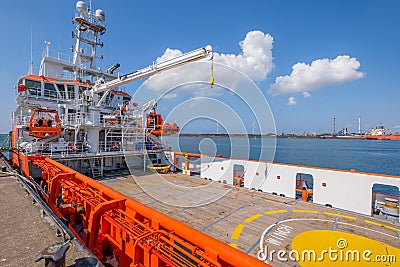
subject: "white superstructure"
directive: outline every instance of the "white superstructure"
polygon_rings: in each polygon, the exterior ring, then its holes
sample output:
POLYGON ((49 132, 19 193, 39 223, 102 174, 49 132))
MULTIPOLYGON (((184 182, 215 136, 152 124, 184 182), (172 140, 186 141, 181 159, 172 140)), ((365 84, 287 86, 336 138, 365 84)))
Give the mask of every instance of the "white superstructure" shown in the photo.
POLYGON ((55 57, 51 55, 50 42, 45 42, 46 46, 38 75, 31 73, 19 79, 15 92, 17 107, 13 114, 13 125, 16 133, 15 148, 28 156, 40 153, 51 157, 78 171, 93 177, 103 175, 103 171, 122 168, 126 166, 123 153, 131 153, 154 163, 160 162, 160 152, 162 147, 157 137, 150 134, 163 125, 148 122, 149 113, 156 117, 154 100, 139 105, 131 102, 131 95, 121 90, 120 86, 187 63, 212 56, 212 47, 208 46, 190 52, 164 62, 154 63, 149 66, 125 75, 115 73, 119 63, 104 70, 97 65, 97 61, 103 57, 97 56, 97 50, 105 45, 98 38, 106 32, 105 22, 107 17, 102 9, 93 10, 91 2, 77 1, 76 12, 72 21, 76 27, 72 35, 76 42, 72 49, 72 60, 67 59, 59 54, 55 57), (60 125, 55 119, 58 112, 60 125))

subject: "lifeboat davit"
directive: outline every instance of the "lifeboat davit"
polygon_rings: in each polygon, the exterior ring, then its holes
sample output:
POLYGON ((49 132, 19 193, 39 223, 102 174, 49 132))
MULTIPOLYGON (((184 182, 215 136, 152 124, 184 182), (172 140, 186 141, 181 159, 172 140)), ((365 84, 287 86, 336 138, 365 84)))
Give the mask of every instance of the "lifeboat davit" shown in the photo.
POLYGON ((40 139, 54 137, 60 135, 62 131, 62 127, 60 118, 57 110, 52 110, 40 108, 36 108, 33 112, 31 116, 28 124, 26 127, 26 133, 29 135, 40 139))
POLYGON ((161 136, 163 133, 163 129, 164 123, 161 114, 157 114, 157 113, 153 111, 149 113, 147 119, 147 126, 150 131, 150 133, 156 136, 161 136))

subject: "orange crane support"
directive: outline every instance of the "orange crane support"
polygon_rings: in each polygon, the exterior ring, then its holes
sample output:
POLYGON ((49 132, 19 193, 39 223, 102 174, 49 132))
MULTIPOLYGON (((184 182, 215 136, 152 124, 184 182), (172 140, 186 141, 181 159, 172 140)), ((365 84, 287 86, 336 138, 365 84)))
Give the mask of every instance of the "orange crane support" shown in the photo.
POLYGON ((182 152, 174 152, 174 170, 177 170, 177 157, 178 155, 186 157, 185 158, 185 166, 184 170, 189 170, 189 162, 190 158, 195 157, 195 158, 199 158, 202 156, 199 154, 190 153, 182 152))
POLYGON ((41 168, 45 174, 42 178, 48 186, 48 193, 45 199, 50 207, 59 217, 64 219, 73 233, 100 259, 104 257, 110 249, 118 260, 121 267, 146 266, 150 267, 169 266, 256 266, 268 266, 263 262, 200 232, 155 210, 129 198, 108 187, 49 158, 37 155, 31 162, 41 168))

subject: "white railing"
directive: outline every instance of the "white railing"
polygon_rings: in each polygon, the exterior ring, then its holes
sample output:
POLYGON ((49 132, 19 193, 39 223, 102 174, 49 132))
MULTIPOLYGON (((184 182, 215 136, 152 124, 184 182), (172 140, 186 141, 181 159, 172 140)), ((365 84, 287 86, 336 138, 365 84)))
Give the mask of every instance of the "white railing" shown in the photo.
POLYGON ((73 114, 69 114, 66 116, 62 116, 63 120, 62 119, 63 125, 101 125, 101 122, 100 115, 90 114, 84 114, 80 113, 76 114, 75 113, 73 114))
POLYGON ((116 152, 120 151, 129 152, 154 151, 162 149, 161 145, 155 142, 138 142, 128 141, 124 140, 126 141, 100 141, 99 144, 99 152, 116 152))
POLYGON ((46 57, 52 59, 59 60, 57 61, 62 61, 68 63, 72 63, 71 56, 70 54, 63 53, 59 51, 55 52, 45 49, 42 54, 42 57, 46 57))
POLYGON ((38 142, 33 142, 23 147, 19 146, 19 149, 22 149, 24 153, 29 154, 35 154, 39 153, 46 156, 50 156, 61 155, 62 157, 72 155, 79 155, 88 152, 88 145, 84 142, 76 142, 78 143, 70 142, 51 142, 45 143, 40 141, 38 142))
POLYGON ((30 119, 31 116, 29 115, 30 116, 24 115, 18 115, 14 117, 14 121, 16 126, 18 127, 18 126, 22 127, 20 126, 25 126, 29 123, 30 119))
POLYGON ((127 116, 115 116, 111 117, 109 114, 106 118, 102 115, 96 114, 73 113, 66 116, 60 116, 63 125, 77 126, 80 125, 88 125, 108 127, 114 127, 118 128, 123 127, 129 127, 129 134, 133 134, 142 133, 143 131, 142 127, 139 126, 141 120, 135 118, 131 118, 127 116))
POLYGON ((59 102, 62 101, 76 101, 71 96, 68 100, 65 95, 60 94, 60 95, 54 90, 43 89, 43 97, 42 94, 42 89, 34 88, 28 88, 27 91, 20 92, 16 92, 18 97, 20 97, 34 99, 46 100, 59 102))

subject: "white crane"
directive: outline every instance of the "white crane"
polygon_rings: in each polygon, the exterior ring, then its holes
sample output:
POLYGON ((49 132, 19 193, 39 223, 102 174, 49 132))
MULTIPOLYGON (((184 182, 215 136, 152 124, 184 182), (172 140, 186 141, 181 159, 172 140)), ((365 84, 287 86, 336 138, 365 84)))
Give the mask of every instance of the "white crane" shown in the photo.
POLYGON ((212 60, 212 48, 209 44, 206 47, 200 48, 163 62, 154 64, 144 68, 125 75, 119 77, 113 80, 106 82, 102 79, 98 80, 92 88, 92 94, 104 93, 98 102, 97 101, 96 107, 100 107, 101 104, 105 99, 107 95, 112 89, 125 84, 144 78, 148 77, 166 70, 174 68, 182 65, 208 57, 212 60))

